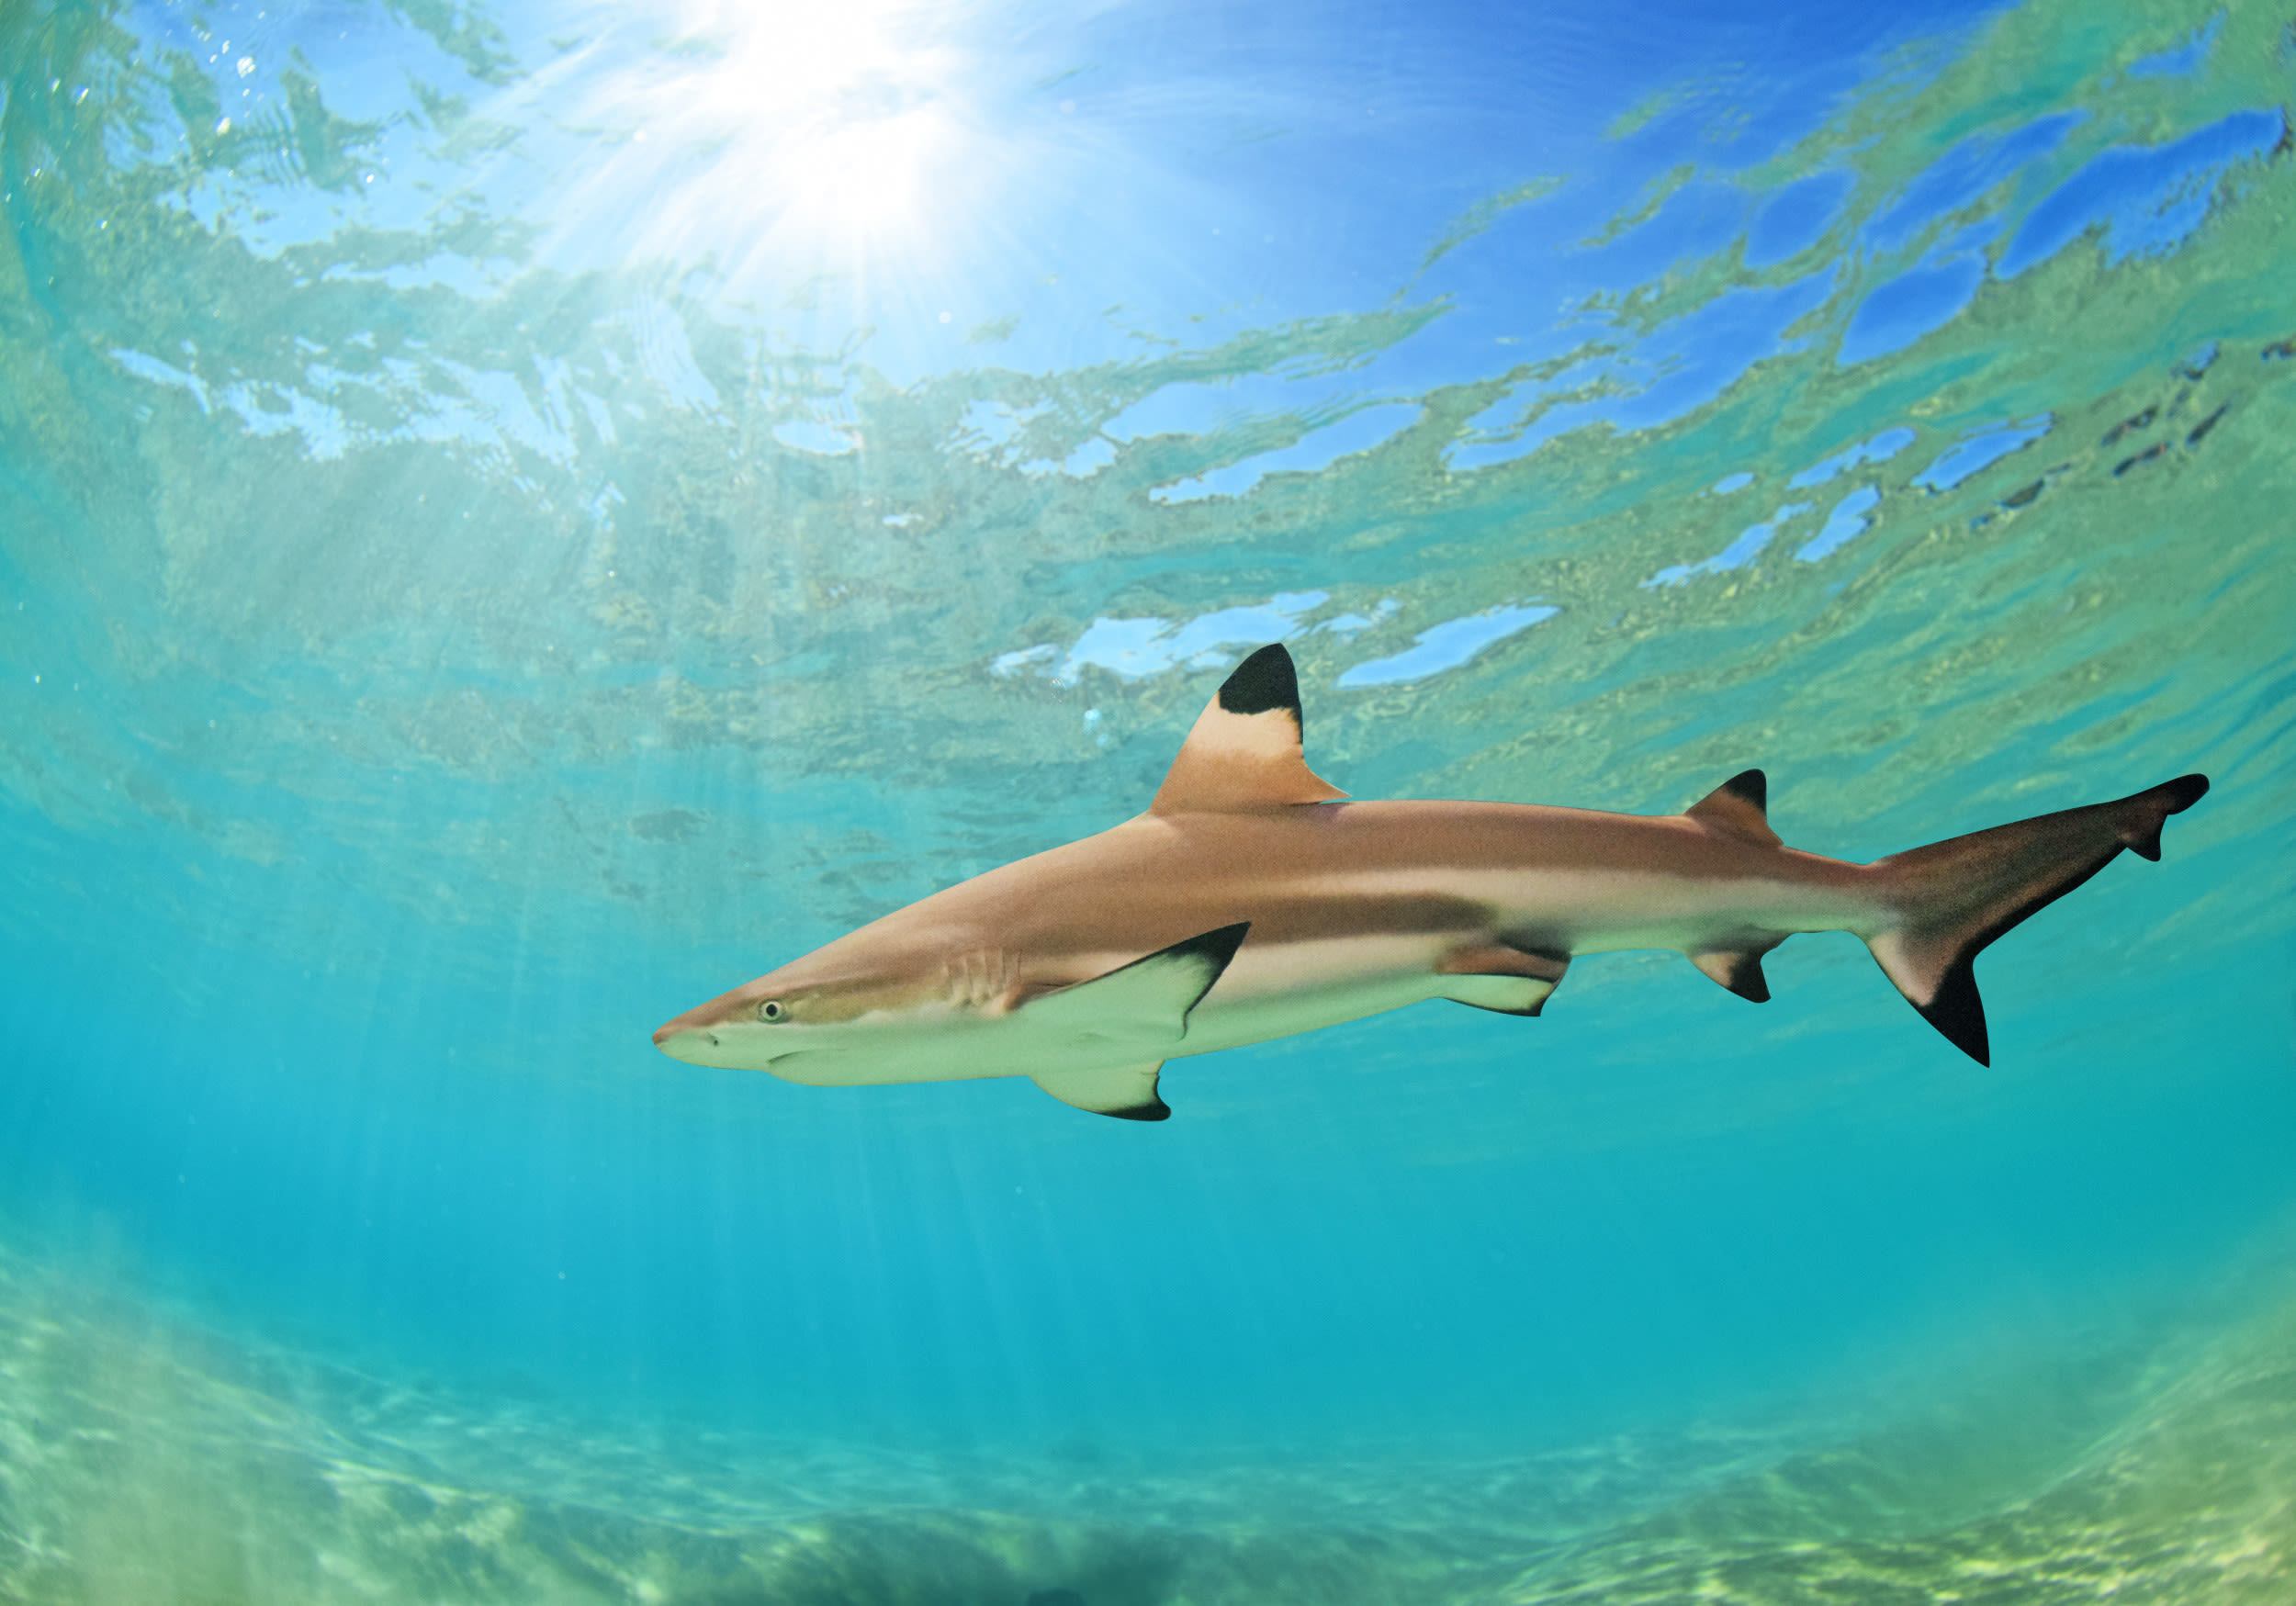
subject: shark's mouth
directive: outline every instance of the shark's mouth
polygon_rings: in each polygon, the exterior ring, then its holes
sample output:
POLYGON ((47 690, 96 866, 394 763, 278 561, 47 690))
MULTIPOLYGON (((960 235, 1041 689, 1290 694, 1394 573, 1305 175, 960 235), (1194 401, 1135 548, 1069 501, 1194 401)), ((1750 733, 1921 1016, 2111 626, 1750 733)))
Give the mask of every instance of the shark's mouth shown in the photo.
POLYGON ((703 1028, 690 1028, 664 1036, 657 1045, 668 1056, 688 1063, 715 1068, 759 1068, 799 1055, 805 1050, 789 1047, 778 1052, 761 1051, 760 1045, 742 1032, 726 1033, 703 1028))

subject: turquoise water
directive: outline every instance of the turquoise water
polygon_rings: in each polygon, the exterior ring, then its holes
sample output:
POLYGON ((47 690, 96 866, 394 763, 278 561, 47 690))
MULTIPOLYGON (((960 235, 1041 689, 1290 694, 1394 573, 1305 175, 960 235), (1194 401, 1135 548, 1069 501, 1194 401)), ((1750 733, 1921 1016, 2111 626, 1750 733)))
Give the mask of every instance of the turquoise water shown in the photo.
POLYGON ((1776 6, 656 7, 599 4, 45 5, 0 6, 0 1600, 960 1602, 2281 1601, 2296 1597, 2296 578, 2286 556, 2296 421, 2296 31, 2260 5, 1776 6), (1356 797, 1478 797, 1663 814, 1758 764, 1790 845, 1856 859, 2203 770, 2216 782, 2150 865, 2127 856, 1985 954, 1990 1070, 1931 1033, 1847 936, 1788 943, 1757 1010, 1660 953, 1582 959, 1541 1019, 1413 1009, 1167 1069, 1162 1126, 1097 1119, 1015 1080, 828 1090, 669 1061, 647 1040, 662 1020, 930 891, 1137 813, 1228 666, 1280 638, 1300 665, 1311 761, 1356 797))

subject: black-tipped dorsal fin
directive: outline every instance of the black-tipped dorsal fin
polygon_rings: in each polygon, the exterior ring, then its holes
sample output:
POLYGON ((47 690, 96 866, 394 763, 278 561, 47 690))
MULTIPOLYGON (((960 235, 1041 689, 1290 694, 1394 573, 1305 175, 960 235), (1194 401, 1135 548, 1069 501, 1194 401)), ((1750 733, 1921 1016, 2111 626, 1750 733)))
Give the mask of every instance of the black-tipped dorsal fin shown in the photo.
POLYGON ((1347 796, 1316 776, 1306 765, 1302 742, 1302 724, 1296 673, 1289 653, 1280 644, 1270 644, 1251 654, 1232 672, 1199 716, 1151 805, 1150 813, 1210 812, 1327 802, 1347 796))
POLYGON ((1708 825, 1769 846, 1782 846, 1781 840, 1769 825, 1766 816, 1766 777, 1761 769, 1751 769, 1735 775, 1685 812, 1687 817, 1696 819, 1708 825))

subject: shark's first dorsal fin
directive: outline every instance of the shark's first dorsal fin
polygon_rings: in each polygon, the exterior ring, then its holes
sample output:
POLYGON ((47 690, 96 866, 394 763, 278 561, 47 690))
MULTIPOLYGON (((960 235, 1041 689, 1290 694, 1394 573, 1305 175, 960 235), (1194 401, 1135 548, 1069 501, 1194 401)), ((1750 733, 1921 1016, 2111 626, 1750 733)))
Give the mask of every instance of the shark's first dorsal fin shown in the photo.
POLYGON ((1782 846, 1781 840, 1770 826, 1766 817, 1766 778, 1761 769, 1750 769, 1734 776, 1685 812, 1686 816, 1718 829, 1770 846, 1782 846))
POLYGON ((1199 716, 1151 805, 1151 814, 1210 812, 1327 802, 1347 796, 1312 773, 1304 758, 1300 707, 1295 669, 1286 647, 1273 643, 1251 654, 1233 671, 1199 716))

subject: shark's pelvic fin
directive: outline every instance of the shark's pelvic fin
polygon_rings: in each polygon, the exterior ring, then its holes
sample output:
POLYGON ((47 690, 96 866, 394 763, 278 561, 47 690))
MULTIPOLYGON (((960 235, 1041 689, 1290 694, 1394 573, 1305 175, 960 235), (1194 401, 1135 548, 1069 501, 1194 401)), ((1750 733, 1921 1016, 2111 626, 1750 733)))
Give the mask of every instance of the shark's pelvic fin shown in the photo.
POLYGON ((1438 965, 1439 996, 1484 1010, 1536 1017, 1567 971, 1569 957, 1536 952, 1503 942, 1463 947, 1445 958, 1438 965))
POLYGON ((1506 975, 1464 975, 1445 978, 1439 995, 1449 1000, 1492 1012, 1529 1017, 1538 1016, 1556 985, 1553 982, 1506 975))
POLYGON ((1186 1034, 1187 1016, 1230 964, 1250 928, 1247 921, 1221 927, 1187 939, 1091 980, 1043 995, 1021 1007, 1020 1015, 1030 1025, 1087 1039, 1104 1039, 1152 1047, 1176 1044, 1186 1034))
POLYGON ((1158 1094, 1159 1061, 1151 1063, 1111 1069, 1041 1073, 1030 1077, 1043 1091, 1072 1106, 1120 1118, 1143 1121, 1162 1121, 1172 1114, 1158 1094))
POLYGON ((2188 774, 2122 800, 2028 819, 1885 858, 1871 868, 1885 883, 1896 921, 1866 939, 1876 959, 1897 989, 1948 1040, 1982 1064, 1990 1062, 1987 1028, 1972 966, 1975 956, 1999 937, 2098 872, 2124 848, 2157 860, 2165 819, 2189 807, 2210 789, 2206 777, 2188 774))
POLYGON ((1286 647, 1273 643, 1251 654, 1233 671, 1199 716, 1149 808, 1152 814, 1210 812, 1328 802, 1347 796, 1315 775, 1306 764, 1302 742, 1302 722, 1296 672, 1286 647))
POLYGON ((1782 846, 1781 840, 1768 824, 1766 814, 1766 776, 1761 769, 1750 769, 1734 776, 1685 812, 1685 815, 1711 826, 1770 846, 1782 846))

